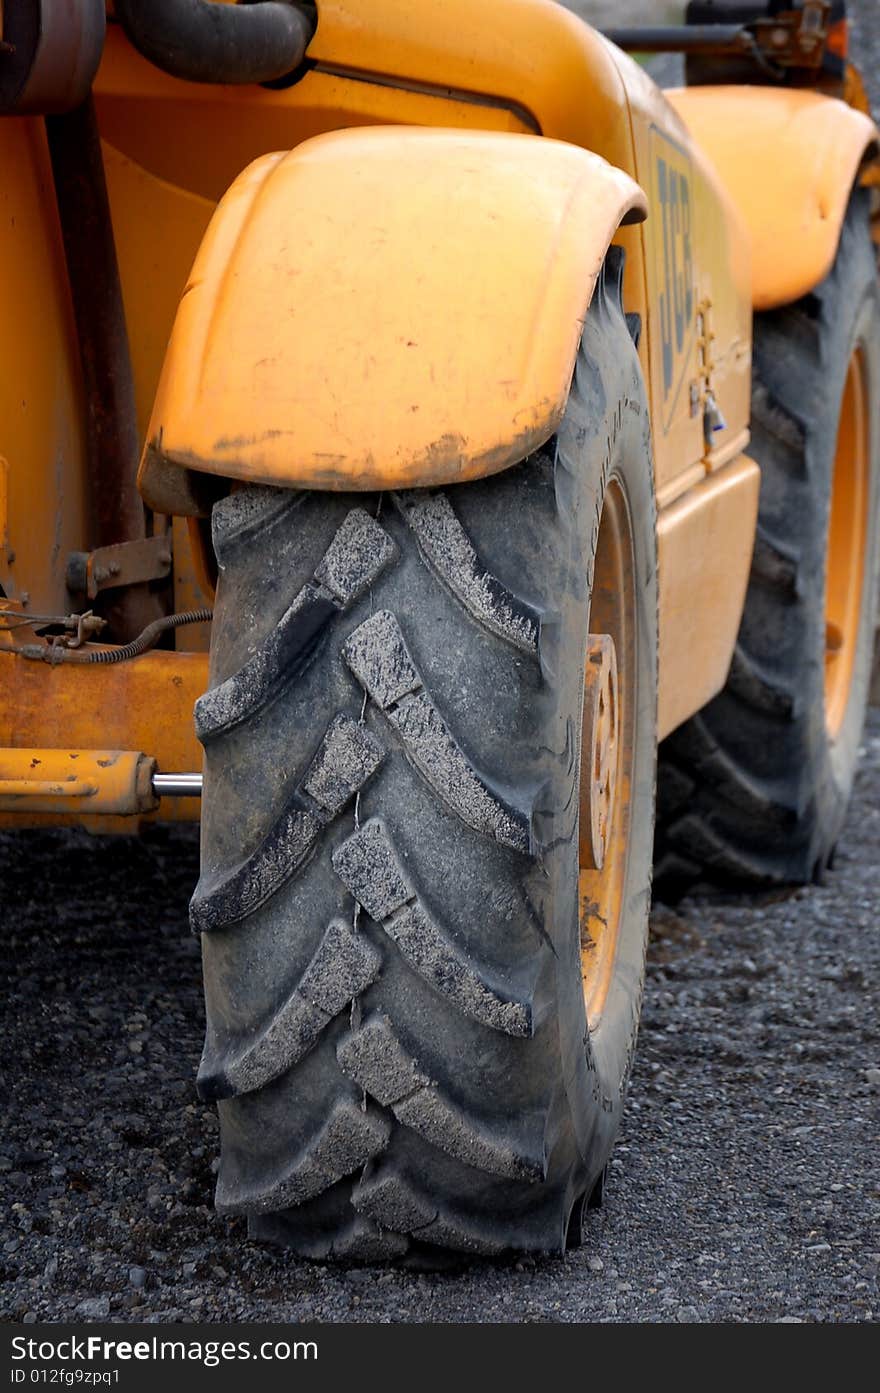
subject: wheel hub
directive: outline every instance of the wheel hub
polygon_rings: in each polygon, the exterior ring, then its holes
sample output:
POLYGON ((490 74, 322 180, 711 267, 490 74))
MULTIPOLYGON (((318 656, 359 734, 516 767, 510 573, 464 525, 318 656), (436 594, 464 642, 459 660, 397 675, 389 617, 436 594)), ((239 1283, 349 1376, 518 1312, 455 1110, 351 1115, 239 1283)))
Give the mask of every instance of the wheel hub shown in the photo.
POLYGON ((584 713, 582 762, 589 758, 589 778, 584 780, 587 806, 582 806, 582 817, 587 824, 582 831, 582 863, 584 868, 601 871, 604 867, 609 831, 613 824, 617 776, 619 723, 617 663, 614 641, 609 634, 591 635, 588 639, 585 669, 584 713))

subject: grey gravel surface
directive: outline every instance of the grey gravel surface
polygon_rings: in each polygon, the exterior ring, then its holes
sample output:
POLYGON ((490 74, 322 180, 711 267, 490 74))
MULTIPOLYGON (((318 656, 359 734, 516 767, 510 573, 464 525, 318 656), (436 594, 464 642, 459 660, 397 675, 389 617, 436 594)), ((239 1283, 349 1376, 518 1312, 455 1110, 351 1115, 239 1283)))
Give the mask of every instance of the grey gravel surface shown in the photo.
POLYGON ((218 1134, 213 1110, 198 1103, 193 1080, 204 1025, 197 947, 187 931, 186 902, 198 872, 193 835, 162 831, 141 842, 56 833, 0 835, 3 892, 0 955, 12 976, 4 1040, 4 1094, 11 1101, 0 1147, 2 1315, 18 1319, 480 1321, 871 1321, 880 1313, 880 1178, 878 1172, 880 1049, 877 992, 880 975, 880 711, 869 720, 854 803, 828 884, 774 896, 686 901, 674 911, 656 906, 640 1047, 604 1209, 591 1216, 587 1245, 564 1258, 473 1265, 439 1275, 323 1268, 247 1242, 242 1221, 219 1219, 210 1206, 218 1134))
MULTIPOLYGON (((475 1265, 442 1275, 322 1268, 246 1242, 242 1221, 220 1220, 210 1207, 217 1142, 216 1117, 195 1096, 194 1079, 204 1024, 197 946, 187 931, 186 904, 198 873, 195 835, 160 831, 139 842, 57 833, 0 834, 0 956, 8 975, 2 1048, 4 1118, 0 1141, 0 1316, 20 1320, 621 1321, 872 1321, 880 1311, 880 1027, 877 999, 880 959, 880 712, 870 717, 855 798, 828 884, 774 897, 685 902, 675 910, 655 907, 643 1024, 624 1126, 612 1165, 605 1209, 591 1216, 587 1245, 564 1258, 475 1265)), ((880 106, 880 13, 874 0, 853 5, 855 50, 880 106)))

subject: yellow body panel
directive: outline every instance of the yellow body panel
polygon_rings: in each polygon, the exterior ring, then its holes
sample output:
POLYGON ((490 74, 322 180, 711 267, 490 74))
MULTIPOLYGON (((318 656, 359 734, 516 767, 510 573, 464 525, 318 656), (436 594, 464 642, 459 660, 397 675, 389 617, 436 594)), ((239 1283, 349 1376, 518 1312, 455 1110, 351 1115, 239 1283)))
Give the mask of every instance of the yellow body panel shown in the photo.
POLYGON ((268 155, 245 171, 221 204, 192 271, 179 311, 150 426, 142 488, 149 501, 151 453, 201 471, 257 482, 345 490, 444 484, 484 476, 522 459, 552 434, 564 410, 584 315, 608 245, 621 219, 644 211, 644 197, 632 180, 587 151, 526 136, 377 128, 328 135, 308 142, 287 156, 268 155))
MULTIPOLYGON (((9 599, 23 599, 34 613, 64 613, 70 606, 64 576, 69 553, 88 548, 90 527, 85 475, 84 406, 76 342, 43 123, 33 118, 0 120, 0 158, 4 175, 0 193, 0 300, 6 325, 16 328, 0 376, 0 585, 9 599)), ((110 146, 103 147, 131 349, 139 427, 145 432, 176 308, 214 204, 152 177, 110 146)), ((208 603, 196 581, 185 526, 175 543, 175 606, 180 610, 208 603)), ((178 636, 192 646, 193 631, 178 636)))
POLYGON ((363 72, 353 76, 312 68, 293 86, 285 90, 182 82, 155 69, 129 46, 119 29, 111 25, 95 91, 101 129, 106 140, 155 177, 217 203, 246 165, 269 151, 285 150, 326 131, 370 125, 400 124, 533 132, 534 125, 525 109, 491 99, 461 101, 448 93, 448 83, 436 91, 414 91, 388 84, 384 79, 365 81, 363 72))
POLYGON ((218 200, 245 164, 271 149, 287 149, 320 132, 365 124, 422 124, 533 132, 591 149, 625 169, 632 144, 624 88, 612 49, 597 32, 551 0, 448 0, 442 5, 401 0, 322 0, 317 31, 309 47, 309 68, 295 84, 284 90, 185 83, 158 72, 130 48, 117 27, 111 25, 95 90, 104 137, 154 174, 218 200), (174 136, 186 129, 186 141, 174 136))
POLYGON ((139 433, 144 439, 166 351, 170 329, 196 253, 214 210, 214 202, 153 176, 115 148, 105 143, 103 153, 131 349, 139 433))
MULTIPOLYGON (((312 66, 292 87, 276 91, 185 83, 159 73, 129 47, 119 29, 111 24, 96 87, 97 108, 105 140, 161 180, 217 200, 247 164, 263 153, 289 149, 323 131, 387 123, 541 134, 583 146, 631 174, 634 168, 632 135, 625 88, 611 46, 571 14, 546 0, 490 0, 478 7, 456 0, 442 7, 379 1, 369 8, 352 1, 322 5, 318 31, 309 49, 312 66)), ((624 306, 643 319, 642 354, 646 366, 651 329, 644 286, 642 237, 639 227, 624 227, 614 239, 628 251, 624 306)), ((667 475, 681 466, 659 440, 655 452, 659 467, 668 457, 667 475)))
POLYGON ((791 302, 809 292, 830 271, 848 201, 866 158, 877 157, 878 129, 869 117, 838 100, 805 89, 738 86, 669 90, 666 94, 716 168, 742 216, 751 246, 753 308, 763 310, 791 302))
POLYGON ((721 690, 725 683, 742 612, 754 541, 761 471, 753 461, 743 455, 701 482, 660 513, 658 523, 658 559, 660 588, 659 637, 658 737, 662 739, 721 690))
POLYGON ((644 227, 646 295, 650 307, 647 381, 651 402, 657 484, 659 501, 675 497, 703 475, 692 467, 701 460, 707 470, 716 466, 713 450, 706 447, 703 432, 703 401, 709 387, 727 424, 712 443, 731 457, 729 442, 736 440, 741 451, 750 411, 751 349, 750 266, 747 231, 723 184, 673 108, 642 68, 617 50, 615 58, 625 82, 633 129, 634 174, 647 193, 650 217, 644 227))

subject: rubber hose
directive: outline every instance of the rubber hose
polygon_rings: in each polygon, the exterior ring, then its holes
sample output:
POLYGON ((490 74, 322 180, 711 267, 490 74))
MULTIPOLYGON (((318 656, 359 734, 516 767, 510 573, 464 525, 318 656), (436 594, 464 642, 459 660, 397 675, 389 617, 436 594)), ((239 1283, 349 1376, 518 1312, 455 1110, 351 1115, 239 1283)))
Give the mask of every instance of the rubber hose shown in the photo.
POLYGON ((300 65, 315 27, 312 17, 296 6, 293 0, 262 0, 253 4, 219 4, 209 0, 116 0, 115 13, 133 47, 153 64, 173 76, 195 82, 241 84, 270 82, 291 74, 300 65))

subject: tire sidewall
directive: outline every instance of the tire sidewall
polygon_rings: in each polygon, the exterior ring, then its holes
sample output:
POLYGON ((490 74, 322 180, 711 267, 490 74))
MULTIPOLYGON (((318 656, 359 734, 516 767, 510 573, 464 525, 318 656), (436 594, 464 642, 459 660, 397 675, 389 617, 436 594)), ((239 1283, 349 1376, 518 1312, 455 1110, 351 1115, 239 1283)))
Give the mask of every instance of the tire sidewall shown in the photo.
POLYGON ((856 769, 870 679, 878 589, 878 543, 880 539, 880 292, 861 198, 857 195, 851 203, 834 269, 827 280, 820 354, 825 387, 822 400, 812 405, 817 425, 807 451, 807 468, 813 478, 815 509, 812 525, 814 548, 808 583, 813 589, 812 661, 807 665, 810 680, 811 740, 818 769, 815 861, 825 863, 841 830, 856 769), (868 503, 859 627, 846 709, 838 732, 832 739, 826 727, 824 676, 825 632, 825 595, 828 561, 828 543, 836 447, 848 367, 853 353, 862 349, 868 404, 868 503))
MULTIPOLYGON (((880 295, 874 283, 869 286, 854 326, 848 350, 843 358, 844 368, 855 350, 860 348, 863 354, 868 402, 868 488, 869 492, 859 625, 847 708, 837 738, 828 742, 828 759, 834 794, 841 805, 840 814, 841 819, 850 795, 862 731, 873 655, 878 583, 878 541, 880 537, 880 295)), ((830 514, 831 479, 829 478, 829 503, 826 536, 830 514)), ((824 577, 827 568, 828 550, 826 541, 824 577)), ((840 399, 843 395, 843 381, 840 382, 840 399)), ((837 417, 839 426, 840 404, 837 417)))
MULTIPOLYGON (((636 658, 631 833, 613 975, 597 1028, 588 1026, 581 980, 577 832, 559 873, 564 877, 557 914, 565 926, 557 958, 557 989, 565 1077, 574 1080, 568 1097, 588 1190, 605 1165, 618 1128, 636 1040, 642 992, 651 886, 656 766, 657 639, 656 518, 648 406, 638 358, 618 307, 606 301, 590 308, 569 403, 558 437, 557 469, 575 480, 578 516, 591 519, 590 527, 575 527, 573 570, 586 578, 584 590, 563 616, 560 637, 565 652, 562 706, 579 733, 582 725, 589 602, 604 498, 612 479, 620 487, 629 513, 635 562, 636 658)), ((559 792, 560 806, 577 795, 580 779, 580 757, 568 790, 559 792)))

